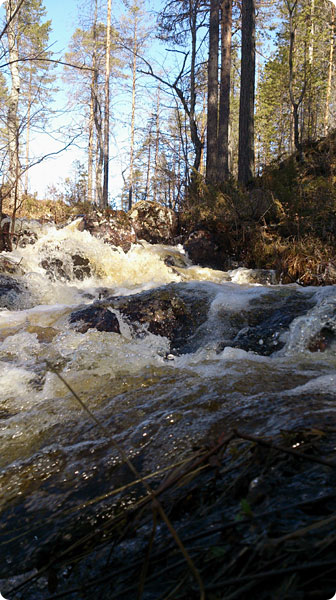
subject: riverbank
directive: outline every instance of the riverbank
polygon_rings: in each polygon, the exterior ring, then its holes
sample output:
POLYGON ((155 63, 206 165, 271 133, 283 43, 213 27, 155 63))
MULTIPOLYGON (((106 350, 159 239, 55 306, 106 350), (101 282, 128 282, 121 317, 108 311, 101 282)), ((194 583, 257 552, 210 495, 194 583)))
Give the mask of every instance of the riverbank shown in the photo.
MULTIPOLYGON (((84 202, 69 205, 61 201, 40 201, 29 196, 24 198, 15 216, 20 219, 37 219, 44 222, 54 222, 60 226, 81 215, 83 219, 83 228, 107 243, 120 247, 127 252, 133 242, 144 240, 150 243, 182 244, 194 264, 224 271, 240 266, 248 268, 272 269, 276 272, 277 280, 286 283, 296 282, 302 285, 332 285, 336 283, 336 264, 335 251, 336 229, 336 132, 319 141, 305 145, 302 154, 294 154, 265 168, 262 174, 253 180, 247 189, 242 189, 232 180, 215 187, 206 186, 202 180, 195 180, 187 192, 183 206, 176 212, 157 203, 144 201, 138 203, 127 213, 117 210, 100 211, 84 202)), ((25 236, 25 226, 19 225, 11 239, 15 247, 25 236)), ((4 233, 1 246, 8 250, 8 235, 4 233)), ((4 216, 12 213, 4 202, 4 216)))

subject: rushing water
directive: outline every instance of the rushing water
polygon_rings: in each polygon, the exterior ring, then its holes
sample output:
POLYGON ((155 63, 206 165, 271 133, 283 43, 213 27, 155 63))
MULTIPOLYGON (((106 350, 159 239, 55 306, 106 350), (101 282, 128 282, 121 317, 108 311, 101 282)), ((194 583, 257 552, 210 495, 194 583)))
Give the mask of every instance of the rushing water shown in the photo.
POLYGON ((52 543, 60 526, 68 527, 77 506, 86 507, 89 519, 108 506, 108 491, 128 481, 130 476, 111 441, 92 421, 52 369, 57 369, 118 443, 122 445, 142 473, 159 470, 186 454, 192 446, 213 439, 235 427, 263 435, 307 424, 317 426, 335 417, 336 315, 336 286, 320 288, 303 288, 297 285, 263 285, 252 283, 255 275, 244 268, 227 273, 193 266, 180 248, 136 244, 127 255, 78 230, 75 223, 59 230, 49 226, 39 230, 37 243, 14 251, 7 259, 20 264, 21 276, 14 275, 21 287, 0 296, 0 439, 1 578, 27 572, 34 567, 39 552, 52 543), (75 309, 113 297, 128 296, 163 287, 185 299, 199 300, 207 314, 177 351, 165 337, 153 334, 144 325, 139 333, 118 309, 112 309, 119 321, 121 334, 91 329, 81 334, 68 318, 75 309), (89 509, 95 499, 94 510, 89 509))

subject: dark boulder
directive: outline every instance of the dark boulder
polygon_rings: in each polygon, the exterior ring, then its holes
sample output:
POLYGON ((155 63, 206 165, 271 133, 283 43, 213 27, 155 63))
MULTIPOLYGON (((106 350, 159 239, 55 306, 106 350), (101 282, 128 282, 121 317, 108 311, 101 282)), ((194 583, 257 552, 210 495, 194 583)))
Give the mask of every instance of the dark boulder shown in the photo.
POLYGON ((136 335, 144 335, 148 332, 168 338, 171 343, 171 351, 182 353, 194 351, 199 346, 198 342, 194 337, 200 325, 206 321, 211 299, 210 295, 206 287, 200 286, 194 287, 187 284, 171 284, 157 289, 145 291, 131 296, 109 298, 103 301, 104 306, 108 305, 118 310, 133 329, 136 335))
POLYGON ((173 244, 175 240, 178 230, 178 221, 176 213, 171 209, 153 201, 148 201, 144 200, 135 204, 128 214, 132 222, 138 239, 143 239, 153 244, 173 244))
POLYGON ((189 234, 183 245, 183 246, 189 257, 192 262, 203 267, 207 267, 221 270, 225 270, 231 266, 232 262, 232 250, 230 242, 224 232, 210 231, 204 228, 200 228, 189 234))
POLYGON ((120 329, 118 320, 115 314, 108 309, 98 305, 91 305, 70 314, 70 322, 75 325, 75 330, 81 333, 86 333, 88 330, 93 328, 99 331, 111 332, 116 333, 120 333, 120 329))
POLYGON ((10 276, 1 274, 0 277, 0 307, 15 310, 19 308, 26 308, 29 304, 28 300, 29 294, 26 285, 10 276))
POLYGON ((1 212, 0 227, 0 252, 5 251, 12 251, 12 242, 11 238, 10 229, 11 220, 9 216, 1 212))
POLYGON ((282 348, 285 344, 284 333, 289 330, 289 326, 295 318, 305 314, 312 306, 312 300, 308 297, 302 297, 300 294, 295 293, 283 298, 280 297, 272 308, 272 304, 268 306, 261 305, 259 309, 253 311, 247 316, 248 320, 248 325, 239 331, 232 342, 229 344, 230 346, 253 352, 260 355, 268 356, 282 348))
POLYGON ((82 281, 86 278, 91 277, 91 270, 90 263, 89 259, 78 254, 76 254, 71 256, 73 267, 73 277, 78 280, 82 281))

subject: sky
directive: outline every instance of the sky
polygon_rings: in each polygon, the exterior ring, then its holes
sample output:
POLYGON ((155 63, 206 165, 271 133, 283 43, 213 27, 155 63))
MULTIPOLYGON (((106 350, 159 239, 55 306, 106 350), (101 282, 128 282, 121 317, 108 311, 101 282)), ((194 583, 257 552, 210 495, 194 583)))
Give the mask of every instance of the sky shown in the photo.
MULTIPOLYGON (((55 157, 47 159, 40 164, 30 169, 29 176, 29 188, 32 193, 37 192, 38 196, 42 198, 46 196, 48 187, 53 185, 57 186, 65 177, 72 175, 73 167, 73 163, 78 157, 80 160, 85 159, 81 151, 80 154, 77 147, 70 148, 55 157)), ((44 0, 43 3, 47 11, 46 19, 51 19, 52 23, 52 30, 50 36, 50 42, 53 51, 62 55, 67 51, 68 45, 72 35, 78 24, 78 4, 77 0, 44 0)), ((57 152, 64 147, 64 142, 55 140, 49 135, 40 135, 32 140, 31 147, 32 153, 36 153, 39 156, 48 154, 52 152, 57 152)), ((61 108, 65 106, 67 98, 63 92, 60 92, 55 99, 54 108, 61 108)), ((66 125, 67 116, 63 115, 56 120, 55 126, 62 125, 66 125)))
MULTIPOLYGON (((73 176, 74 170, 73 164, 77 159, 86 166, 87 158, 85 150, 75 145, 71 145, 68 149, 55 156, 48 158, 39 164, 29 169, 29 192, 36 193, 39 198, 48 197, 48 187, 57 186, 68 176, 73 176)), ((53 52, 59 53, 59 59, 66 52, 72 35, 79 24, 80 4, 80 0, 43 0, 47 12, 46 19, 52 20, 52 30, 49 39, 53 52)), ((53 132, 59 127, 70 129, 71 114, 63 113, 53 121, 51 130, 44 134, 40 133, 32 135, 30 146, 31 159, 52 153, 56 153, 65 147, 66 141, 53 132)), ((109 196, 114 199, 119 194, 123 183, 121 172, 121 162, 118 158, 119 151, 118 146, 118 140, 110 139, 111 155, 118 157, 110 162, 109 196)), ((68 98, 65 92, 61 89, 53 98, 53 109, 62 110, 66 105, 68 98)), ((0 0, 0 18, 4 16, 3 0, 0 0)), ((117 11, 117 4, 121 5, 121 0, 114 0, 114 6, 117 11)), ((128 104, 129 100, 125 99, 120 101, 128 104)), ((60 80, 59 87, 63 87, 60 80)), ((62 67, 58 71, 62 73, 62 67)), ((125 139, 125 127, 123 133, 125 139)))
MULTIPOLYGON (((52 31, 50 37, 50 42, 54 51, 63 54, 67 47, 72 34, 76 26, 77 12, 77 0, 44 0, 44 5, 47 11, 47 19, 52 19, 52 31)), ((76 158, 77 149, 71 149, 30 169, 29 174, 29 188, 32 193, 37 192, 39 197, 44 197, 48 187, 53 184, 57 185, 61 179, 71 174, 72 167, 72 163, 76 158)), ((50 137, 49 135, 40 135, 32 137, 31 148, 31 153, 40 156, 53 152, 57 152, 63 145, 50 137)), ((59 94, 54 106, 59 107, 64 106, 66 99, 63 94, 59 94)))

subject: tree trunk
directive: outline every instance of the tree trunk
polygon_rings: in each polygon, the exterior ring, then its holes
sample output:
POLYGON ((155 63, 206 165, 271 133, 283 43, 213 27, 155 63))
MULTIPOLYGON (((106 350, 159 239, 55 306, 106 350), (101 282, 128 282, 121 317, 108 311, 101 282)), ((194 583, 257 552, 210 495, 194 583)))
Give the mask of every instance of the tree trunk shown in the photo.
POLYGON ((156 129, 155 146, 154 169, 154 174, 153 197, 153 201, 157 201, 158 183, 158 176, 159 154, 159 148, 160 126, 160 117, 159 113, 160 109, 160 89, 158 86, 157 93, 157 99, 156 122, 156 129))
POLYGON ((204 149, 206 133, 207 119, 207 97, 206 90, 204 90, 202 112, 200 128, 200 139, 202 144, 201 151, 199 170, 200 174, 204 176, 206 167, 204 158, 204 149))
POLYGON ((331 29, 330 42, 329 59, 328 78, 326 96, 325 110, 324 125, 324 134, 327 135, 329 127, 329 105, 331 92, 331 88, 333 67, 334 42, 335 24, 335 9, 333 4, 331 10, 331 29))
POLYGON ((289 14, 289 32, 290 36, 289 51, 289 93, 293 111, 293 126, 294 130, 293 134, 294 138, 294 144, 301 157, 302 151, 302 146, 300 141, 299 124, 299 108, 304 96, 306 88, 306 57, 305 60, 305 78, 300 95, 297 101, 295 100, 294 93, 294 68, 293 63, 295 40, 295 31, 293 19, 294 13, 295 12, 298 0, 294 0, 294 2, 291 6, 288 0, 286 0, 286 3, 289 14))
POLYGON ((189 23, 191 35, 191 53, 190 76, 190 108, 189 119, 191 139, 195 150, 195 155, 193 168, 196 173, 199 170, 203 145, 199 136, 195 113, 196 105, 196 80, 195 76, 197 47, 197 17, 199 5, 198 0, 194 4, 191 0, 189 7, 189 23))
POLYGON ((208 71, 208 106, 207 129, 207 146, 206 169, 206 179, 208 183, 213 184, 217 183, 217 164, 218 142, 218 61, 219 39, 219 4, 218 0, 210 0, 209 46, 208 71))
POLYGON ((133 52, 132 80, 132 98, 131 121, 131 129, 130 152, 130 165, 129 188, 129 193, 128 210, 132 209, 133 183, 134 157, 134 147, 135 125, 135 111, 136 89, 136 69, 137 61, 136 63, 137 55, 137 15, 135 11, 134 20, 133 52))
POLYGON ((150 181, 151 159, 151 155, 152 137, 152 125, 150 125, 149 135, 148 148, 147 165, 146 178, 145 199, 149 199, 150 181))
POLYGON ((97 56, 97 20, 98 2, 95 0, 95 7, 93 29, 93 47, 92 68, 91 95, 93 103, 93 114, 96 136, 96 154, 95 177, 95 201, 98 206, 103 207, 103 201, 102 174, 104 156, 103 149, 102 120, 102 113, 98 93, 98 79, 97 56))
POLYGON ((31 117, 32 95, 32 63, 30 63, 29 80, 28 98, 27 115, 27 120, 26 143, 25 167, 25 181, 24 190, 26 195, 28 195, 29 181, 29 159, 30 137, 30 121, 31 117))
POLYGON ((104 170, 103 189, 102 208, 107 208, 108 204, 108 190, 109 168, 109 102, 110 80, 110 64, 111 42, 111 0, 108 0, 107 11, 106 38, 106 55, 105 78, 105 101, 104 124, 104 170))
POLYGON ((239 137, 238 160, 238 180, 242 185, 246 185, 254 176, 254 165, 255 161, 254 150, 254 109, 255 87, 255 0, 242 0, 242 37, 241 70, 240 102, 239 113, 239 137))
POLYGON ((91 203, 93 202, 93 154, 94 132, 94 98, 91 92, 90 103, 89 126, 88 154, 88 202, 91 203))
POLYGON ((20 89, 20 79, 18 65, 18 50, 15 29, 16 18, 12 18, 16 8, 15 3, 11 0, 7 0, 6 5, 6 17, 8 25, 7 30, 11 79, 11 87, 8 104, 8 115, 7 119, 8 129, 8 145, 9 163, 8 182, 9 186, 11 203, 14 211, 16 210, 18 187, 16 180, 19 172, 18 132, 19 127, 18 122, 18 108, 20 89))
POLYGON ((217 175, 219 181, 228 179, 229 174, 229 132, 230 110, 230 90, 231 68, 231 47, 232 25, 232 0, 223 0, 221 7, 221 62, 220 85, 219 117, 218 140, 218 152, 217 175))

